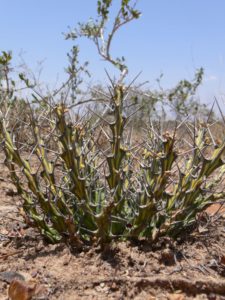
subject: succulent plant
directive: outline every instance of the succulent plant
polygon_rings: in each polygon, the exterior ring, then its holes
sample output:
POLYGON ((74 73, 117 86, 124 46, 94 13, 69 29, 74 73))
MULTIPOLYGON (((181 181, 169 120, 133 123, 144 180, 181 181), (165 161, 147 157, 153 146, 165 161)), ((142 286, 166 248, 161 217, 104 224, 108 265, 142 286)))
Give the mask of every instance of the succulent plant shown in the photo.
POLYGON ((5 164, 9 168, 12 180, 16 186, 23 200, 23 210, 32 224, 39 229, 41 233, 53 242, 64 241, 79 248, 83 244, 98 240, 103 244, 116 238, 134 238, 145 237, 151 240, 163 235, 169 235, 175 237, 186 228, 195 222, 197 214, 210 204, 224 197, 224 191, 219 191, 217 187, 224 177, 225 165, 222 158, 225 148, 225 141, 219 145, 214 145, 210 142, 207 125, 199 126, 198 130, 193 124, 193 145, 187 152, 186 156, 178 151, 177 140, 177 128, 172 132, 165 132, 162 136, 152 127, 147 128, 143 141, 137 145, 131 142, 126 144, 127 124, 129 117, 124 116, 123 104, 125 96, 125 87, 117 84, 112 92, 111 104, 113 108, 109 121, 103 120, 108 125, 108 131, 104 130, 105 138, 109 147, 105 150, 97 144, 97 135, 96 130, 91 129, 91 121, 72 123, 69 117, 69 109, 63 104, 58 104, 53 108, 49 107, 45 115, 38 119, 33 114, 31 118, 32 134, 35 141, 29 154, 24 153, 15 146, 4 118, 0 121, 0 132, 6 159, 5 164), (51 134, 42 131, 41 124, 42 120, 48 120, 48 130, 51 134), (54 150, 47 148, 46 143, 48 139, 54 139, 55 143, 54 150), (35 169, 29 159, 35 157, 39 167, 35 169))

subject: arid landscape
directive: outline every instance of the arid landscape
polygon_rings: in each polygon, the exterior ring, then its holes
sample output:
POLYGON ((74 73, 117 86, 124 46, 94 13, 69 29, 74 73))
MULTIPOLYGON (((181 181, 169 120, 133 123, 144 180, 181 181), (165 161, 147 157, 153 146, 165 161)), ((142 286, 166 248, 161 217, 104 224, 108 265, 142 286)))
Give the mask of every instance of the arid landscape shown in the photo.
POLYGON ((1 39, 0 60, 0 300, 74 300, 78 299, 153 300, 225 300, 225 176, 224 57, 224 4, 214 1, 150 1, 122 0, 72 1, 40 1, 21 1, 12 5, 1 3, 0 35, 1 39), (63 39, 71 43, 63 46, 56 35, 58 31, 63 33, 63 39), (23 57, 22 45, 28 52, 28 63, 23 57), (47 69, 43 57, 48 57, 47 69))

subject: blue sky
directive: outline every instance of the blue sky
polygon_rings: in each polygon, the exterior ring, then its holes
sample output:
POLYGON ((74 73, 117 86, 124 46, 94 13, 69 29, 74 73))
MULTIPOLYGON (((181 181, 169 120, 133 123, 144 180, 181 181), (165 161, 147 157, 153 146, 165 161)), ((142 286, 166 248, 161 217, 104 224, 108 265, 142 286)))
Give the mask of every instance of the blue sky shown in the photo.
MULTIPOLYGON (((113 46, 113 52, 117 56, 124 55, 130 68, 130 78, 134 77, 139 71, 143 71, 139 81, 150 80, 150 87, 156 87, 155 80, 160 74, 165 73, 161 84, 166 88, 173 87, 177 81, 183 78, 191 79, 194 75, 195 69, 201 67, 205 68, 205 77, 203 85, 199 92, 203 102, 213 101, 214 94, 221 98, 225 92, 225 0, 139 0, 138 8, 142 11, 142 18, 128 25, 123 29, 115 40, 113 46)), ((0 0, 1 15, 0 20, 0 50, 12 50, 14 55, 14 62, 19 63, 19 53, 23 52, 23 57, 29 66, 35 70, 38 61, 44 60, 43 67, 42 79, 52 84, 58 77, 60 81, 64 79, 64 68, 67 64, 66 54, 74 43, 70 41, 65 41, 62 33, 68 31, 68 26, 74 27, 79 21, 86 21, 91 16, 96 17, 96 0, 0 0)), ((93 77, 93 82, 103 81, 105 77, 104 68, 108 66, 100 60, 93 45, 89 41, 81 40, 80 45, 81 50, 80 61, 90 60, 90 70, 93 77)), ((113 1, 118 4, 118 0, 113 1)))

